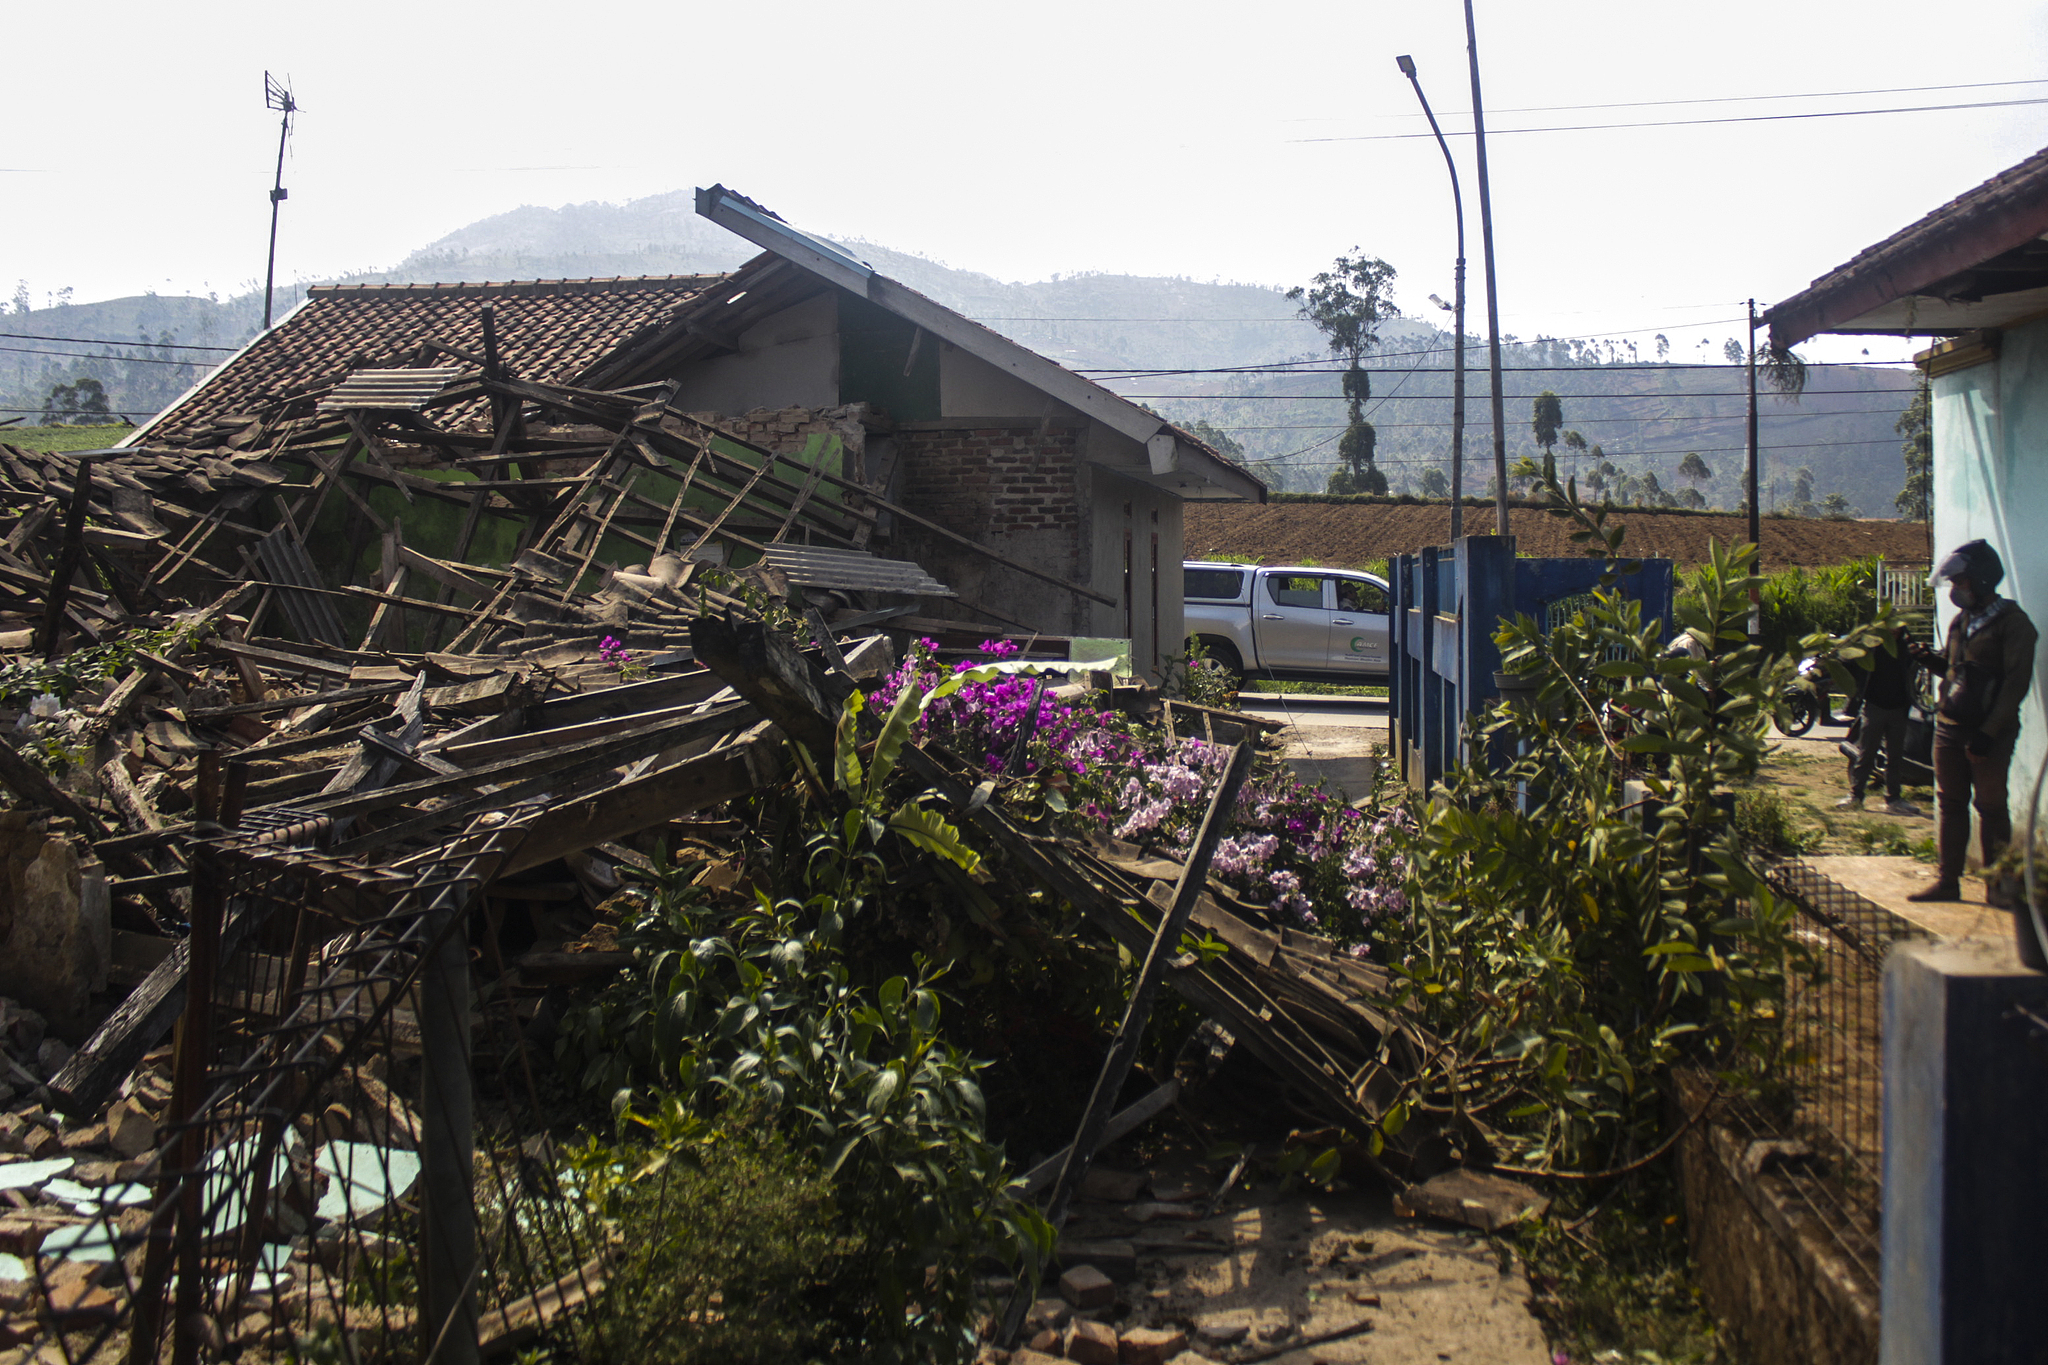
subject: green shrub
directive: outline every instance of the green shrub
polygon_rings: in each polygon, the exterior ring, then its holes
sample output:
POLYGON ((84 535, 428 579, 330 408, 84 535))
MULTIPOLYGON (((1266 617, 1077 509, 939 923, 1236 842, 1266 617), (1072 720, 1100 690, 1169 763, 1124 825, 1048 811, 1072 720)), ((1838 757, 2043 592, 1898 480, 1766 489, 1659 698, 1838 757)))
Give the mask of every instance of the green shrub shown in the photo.
POLYGON ((1818 835, 1798 828, 1790 805, 1777 793, 1761 789, 1748 789, 1736 793, 1733 824, 1737 834, 1747 846, 1766 853, 1799 853, 1811 851, 1818 846, 1818 835))
POLYGON ((618 1146, 593 1144, 573 1159, 590 1207, 616 1232, 616 1258, 607 1269, 606 1287, 579 1338, 578 1358, 592 1362, 633 1361, 656 1365, 702 1365, 738 1361, 777 1365, 839 1355, 834 1285, 863 1254, 864 1236, 836 1216, 832 1183, 769 1124, 743 1122, 657 1143, 636 1139, 618 1146))

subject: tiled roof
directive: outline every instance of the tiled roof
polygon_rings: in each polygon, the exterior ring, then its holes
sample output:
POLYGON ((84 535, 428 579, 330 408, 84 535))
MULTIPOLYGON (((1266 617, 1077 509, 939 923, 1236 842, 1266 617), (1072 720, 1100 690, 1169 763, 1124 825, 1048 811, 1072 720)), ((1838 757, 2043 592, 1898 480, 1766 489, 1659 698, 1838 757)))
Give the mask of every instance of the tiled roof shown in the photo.
MULTIPOLYGON (((314 286, 306 302, 153 421, 134 439, 176 444, 191 439, 210 441, 216 418, 261 412, 283 400, 329 386, 357 368, 405 368, 417 362, 423 342, 440 342, 473 355, 482 352, 482 308, 492 304, 500 357, 512 375, 540 382, 571 383, 623 345, 666 324, 676 310, 725 276, 701 275, 473 283, 314 286)), ((432 361, 448 364, 446 354, 434 353, 432 361)))
POLYGON ((2044 148, 1813 280, 1808 288, 1765 311, 1778 344, 1790 345, 1882 304, 1912 293, 2048 232, 2048 148, 2044 148))

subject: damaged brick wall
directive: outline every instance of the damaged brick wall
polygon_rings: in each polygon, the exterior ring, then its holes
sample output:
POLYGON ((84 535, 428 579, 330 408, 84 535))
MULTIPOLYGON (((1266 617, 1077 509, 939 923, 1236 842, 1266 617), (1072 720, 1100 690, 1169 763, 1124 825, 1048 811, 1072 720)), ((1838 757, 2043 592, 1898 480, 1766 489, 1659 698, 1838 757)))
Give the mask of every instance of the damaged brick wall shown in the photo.
POLYGON ((702 420, 716 424, 749 443, 780 454, 800 454, 812 436, 821 434, 838 436, 847 455, 849 470, 859 471, 863 468, 869 412, 865 403, 825 409, 756 409, 741 415, 697 414, 702 420))
MULTIPOLYGON (((1090 576, 1086 553, 1088 488, 1080 456, 1081 431, 1033 423, 1027 426, 909 427, 897 431, 897 497, 906 507, 941 524, 988 542, 1005 554, 1061 577, 1084 581, 1090 576)), ((1071 597, 913 527, 897 527, 894 552, 917 561, 973 603, 1054 634, 1075 630, 1079 624, 1071 597)))

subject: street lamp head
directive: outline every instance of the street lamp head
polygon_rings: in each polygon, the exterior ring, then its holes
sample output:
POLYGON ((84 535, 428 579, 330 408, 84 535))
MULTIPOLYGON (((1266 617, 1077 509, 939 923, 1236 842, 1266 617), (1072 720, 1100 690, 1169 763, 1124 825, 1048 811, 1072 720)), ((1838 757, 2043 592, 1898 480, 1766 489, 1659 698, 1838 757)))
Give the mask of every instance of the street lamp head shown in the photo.
POLYGON ((1447 303, 1434 293, 1428 296, 1429 301, 1443 311, 1454 311, 1453 306, 1447 303))
POLYGON ((1399 55, 1397 59, 1397 64, 1401 73, 1406 77, 1412 80, 1416 78, 1417 72, 1412 56, 1408 55, 1399 55))

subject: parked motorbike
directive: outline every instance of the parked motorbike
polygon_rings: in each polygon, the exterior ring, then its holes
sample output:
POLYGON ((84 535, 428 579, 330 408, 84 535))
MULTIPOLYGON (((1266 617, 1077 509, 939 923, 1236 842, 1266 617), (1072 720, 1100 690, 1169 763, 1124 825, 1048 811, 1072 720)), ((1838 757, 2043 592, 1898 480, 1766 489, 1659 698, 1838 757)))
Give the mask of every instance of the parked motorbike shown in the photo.
POLYGON ((1780 724, 1784 734, 1793 737, 1803 736, 1818 723, 1833 725, 1843 723, 1831 714, 1831 681, 1824 656, 1807 656, 1799 663, 1797 680, 1787 686, 1781 698, 1784 717, 1780 724))

